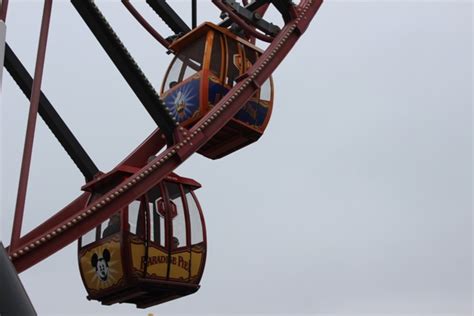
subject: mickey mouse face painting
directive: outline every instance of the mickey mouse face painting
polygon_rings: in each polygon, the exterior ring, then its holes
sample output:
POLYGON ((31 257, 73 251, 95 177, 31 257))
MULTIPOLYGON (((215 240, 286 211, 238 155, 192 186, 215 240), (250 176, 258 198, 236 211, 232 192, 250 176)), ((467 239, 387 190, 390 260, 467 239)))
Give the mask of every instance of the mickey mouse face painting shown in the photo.
POLYGON ((99 257, 95 252, 93 255, 91 259, 91 263, 92 267, 96 269, 96 274, 102 281, 106 281, 108 277, 109 273, 109 262, 111 257, 108 249, 104 249, 101 257, 99 257))

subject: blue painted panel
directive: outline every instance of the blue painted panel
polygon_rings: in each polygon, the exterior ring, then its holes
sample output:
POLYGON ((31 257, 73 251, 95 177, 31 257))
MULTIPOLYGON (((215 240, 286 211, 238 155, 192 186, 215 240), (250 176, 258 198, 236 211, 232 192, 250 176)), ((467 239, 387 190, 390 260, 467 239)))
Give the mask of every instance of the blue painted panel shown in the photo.
POLYGON ((222 97, 226 95, 229 90, 224 86, 211 80, 209 80, 209 87, 208 100, 211 107, 213 107, 222 97))
MULTIPOLYGON (((260 129, 263 125, 268 114, 269 108, 259 103, 255 100, 251 100, 238 112, 234 118, 253 127, 260 129)), ((229 89, 218 83, 214 82, 211 79, 209 82, 209 103, 211 107, 215 105, 222 97, 226 95, 229 89)))
POLYGON ((163 100, 165 105, 167 109, 171 111, 172 116, 180 123, 186 121, 191 118, 199 115, 200 86, 200 79, 194 79, 187 82, 181 84, 172 91, 165 96, 163 100))
POLYGON ((233 117, 240 121, 257 128, 261 128, 265 121, 266 117, 268 113, 268 108, 257 102, 253 100, 251 100, 233 117))

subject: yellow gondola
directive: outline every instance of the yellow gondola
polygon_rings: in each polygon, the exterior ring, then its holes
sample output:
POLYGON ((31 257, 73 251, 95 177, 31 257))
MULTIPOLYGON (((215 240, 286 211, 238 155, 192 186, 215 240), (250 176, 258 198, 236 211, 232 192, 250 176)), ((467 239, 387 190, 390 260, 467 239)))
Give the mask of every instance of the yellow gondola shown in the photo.
MULTIPOLYGON (((109 219, 79 239, 78 255, 80 272, 88 294, 88 299, 97 300, 106 305, 117 303, 132 303, 142 308, 161 303, 194 293, 199 289, 199 283, 203 273, 206 257, 206 235, 204 219, 199 203, 193 191, 201 186, 196 181, 171 174, 159 184, 126 207, 120 210, 109 219)), ((87 190, 98 191, 98 186, 90 185, 87 190)))

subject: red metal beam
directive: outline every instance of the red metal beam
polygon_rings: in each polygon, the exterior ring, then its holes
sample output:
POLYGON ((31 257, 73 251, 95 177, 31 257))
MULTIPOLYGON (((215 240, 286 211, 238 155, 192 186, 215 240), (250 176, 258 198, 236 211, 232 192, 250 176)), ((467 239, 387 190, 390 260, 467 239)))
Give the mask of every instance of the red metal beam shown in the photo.
POLYGON ((23 154, 18 191, 16 203, 15 213, 11 239, 11 245, 15 247, 20 238, 28 183, 29 174, 35 130, 39 101, 41 93, 41 85, 43 73, 47 42, 50 20, 52 4, 52 0, 45 0, 38 47, 36 63, 32 89, 32 93, 30 99, 30 106, 23 154))
POLYGON ((6 19, 7 13, 9 1, 7 0, 3 0, 2 3, 0 11, 0 20, 4 21, 5 23, 6 19))
MULTIPOLYGON (((201 147, 219 131, 242 107, 268 78, 287 54, 307 27, 321 5, 322 0, 307 0, 302 2, 298 8, 298 16, 287 24, 277 36, 264 53, 224 98, 189 131, 181 129, 182 137, 178 143, 164 151, 134 174, 111 190, 102 196, 97 198, 85 208, 74 213, 64 220, 60 221, 51 229, 38 235, 22 244, 11 252, 12 260, 18 272, 23 271, 69 244, 87 232, 138 197, 144 194, 201 147)), ((157 140, 155 132, 143 145, 124 161, 144 158, 145 147, 150 146, 157 140)))
MULTIPOLYGON (((258 14, 263 18, 270 5, 268 2, 267 4, 263 5, 255 11, 258 14)), ((255 46, 256 42, 256 38, 251 36, 249 39, 249 42, 253 43, 255 46)), ((248 3, 247 4, 245 0, 243 3, 245 6, 249 4, 248 3)), ((256 28, 253 29, 256 31, 256 28)))
POLYGON ((151 156, 154 155, 162 149, 166 144, 166 138, 163 132, 157 129, 146 139, 130 154, 121 162, 120 161, 119 166, 124 165, 130 166, 134 166, 139 168, 146 164, 151 156))
POLYGON ((63 222, 86 207, 91 195, 88 191, 87 193, 83 193, 74 200, 68 205, 37 227, 21 238, 20 237, 19 245, 26 245, 30 244, 36 240, 38 236, 46 235, 50 231, 59 223, 63 222))
MULTIPOLYGON (((20 245, 27 245, 31 243, 40 236, 46 235, 48 232, 53 230, 57 225, 57 224, 65 221, 79 212, 87 206, 87 202, 90 198, 91 194, 87 192, 81 195, 68 205, 46 221, 21 238, 19 242, 20 245)), ((164 134, 157 129, 128 156, 119 164, 117 168, 122 165, 140 167, 145 165, 149 158, 166 145, 166 140, 164 134)), ((18 249, 13 249, 14 251, 18 249)))
POLYGON ((127 9, 135 18, 147 31, 150 35, 151 35, 161 44, 166 48, 168 49, 170 44, 167 40, 160 35, 146 20, 135 8, 129 1, 130 0, 122 0, 122 2, 127 9))

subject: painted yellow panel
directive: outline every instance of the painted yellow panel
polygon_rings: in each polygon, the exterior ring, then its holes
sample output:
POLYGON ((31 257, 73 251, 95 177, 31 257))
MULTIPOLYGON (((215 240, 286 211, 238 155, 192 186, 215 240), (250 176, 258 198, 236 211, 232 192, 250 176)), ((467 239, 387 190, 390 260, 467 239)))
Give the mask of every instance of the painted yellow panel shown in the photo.
MULTIPOLYGON (((196 246, 193 246, 191 254, 190 251, 176 252, 171 255, 170 264, 170 272, 169 279, 175 281, 189 282, 190 270, 191 272, 191 278, 197 279, 202 268, 205 253, 205 249, 200 245, 196 246)), ((145 254, 140 245, 132 244, 132 258, 134 269, 142 271, 145 269, 145 265, 147 265, 147 277, 162 279, 166 279, 168 271, 168 253, 159 248, 151 244, 148 249, 148 260, 145 259, 145 254)))
POLYGON ((80 258, 80 267, 84 278, 85 284, 89 291, 98 291, 112 287, 119 284, 123 277, 123 269, 121 259, 120 243, 118 238, 113 238, 96 247, 90 249, 84 252, 80 258))
POLYGON ((191 279, 194 279, 199 277, 199 273, 203 264, 203 262, 205 250, 201 245, 196 245, 192 247, 191 258, 192 265, 191 268, 191 279))
MULTIPOLYGON (((152 277, 167 278, 168 255, 167 253, 155 247, 151 246, 148 249, 148 259, 147 276, 152 277)), ((145 263, 145 257, 143 256, 142 262, 145 263)))
POLYGON ((189 281, 190 259, 190 255, 189 251, 185 252, 177 253, 172 254, 171 258, 170 267, 170 279, 181 281, 189 281))
POLYGON ((143 242, 140 243, 139 241, 135 242, 131 239, 130 245, 133 270, 134 274, 138 276, 143 276, 142 272, 144 272, 145 262, 145 247, 143 242))

